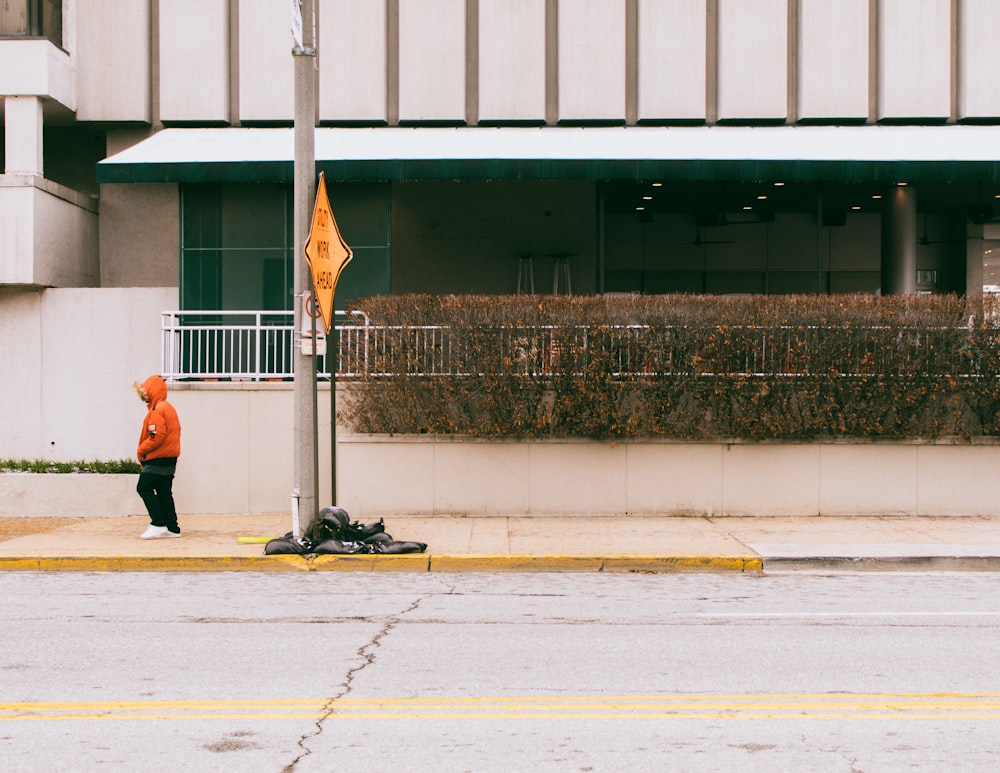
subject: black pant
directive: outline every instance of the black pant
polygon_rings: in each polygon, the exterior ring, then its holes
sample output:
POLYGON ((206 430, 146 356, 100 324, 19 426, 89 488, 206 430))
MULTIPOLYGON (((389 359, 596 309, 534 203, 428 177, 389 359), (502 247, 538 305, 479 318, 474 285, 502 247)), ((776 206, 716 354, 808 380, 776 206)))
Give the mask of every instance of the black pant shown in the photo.
POLYGON ((172 492, 173 476, 143 471, 139 476, 137 487, 137 492, 144 502, 153 526, 166 526, 171 532, 180 533, 172 492))

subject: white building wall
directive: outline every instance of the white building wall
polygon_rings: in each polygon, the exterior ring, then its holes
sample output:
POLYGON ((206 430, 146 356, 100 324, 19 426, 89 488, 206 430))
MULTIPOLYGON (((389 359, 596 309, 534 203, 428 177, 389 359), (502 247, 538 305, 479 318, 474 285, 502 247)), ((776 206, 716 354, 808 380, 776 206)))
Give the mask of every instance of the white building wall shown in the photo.
POLYGON ((787 0, 719 0, 718 33, 718 119, 781 119, 787 115, 787 41, 788 37, 787 0))
POLYGON ((868 114, 869 70, 869 0, 840 0, 832 3, 827 0, 800 0, 798 67, 798 117, 811 119, 866 118, 868 114))
POLYGON ((545 47, 545 0, 522 0, 513 4, 506 0, 480 0, 478 37, 479 47, 479 119, 486 121, 544 120, 546 104, 545 47))
POLYGON ((77 0, 77 43, 76 64, 78 96, 77 119, 81 121, 130 121, 149 122, 151 118, 150 68, 151 58, 151 23, 149 3, 132 0, 77 0))
POLYGON ((387 120, 387 50, 386 3, 367 0, 325 0, 320 4, 318 45, 319 51, 319 88, 318 103, 321 120, 381 122, 387 120))
POLYGON ((5 366, 0 372, 0 405, 18 407, 3 413, 4 430, 0 435, 0 457, 60 460, 130 458, 134 452, 144 408, 132 389, 132 382, 160 371, 160 311, 176 305, 176 288, 124 289, 56 289, 41 291, 0 290, 0 351, 5 352, 5 366))
POLYGON ((951 111, 951 70, 950 66, 951 0, 882 0, 879 4, 878 33, 878 118, 947 118, 951 111))
POLYGON ((399 0, 399 120, 404 121, 464 121, 466 117, 466 79, 465 74, 466 52, 465 40, 466 28, 465 0, 399 0))
POLYGON ((706 0, 638 0, 638 120, 676 119, 704 119, 706 114, 706 61, 707 31, 706 0))
POLYGON ((995 118, 1000 116, 1000 71, 997 54, 1000 38, 1000 4, 994 0, 963 0, 959 17, 959 48, 960 52, 959 73, 958 118, 995 118))
POLYGON ((624 121, 625 115, 625 0, 558 0, 558 80, 559 120, 605 120, 624 121))
POLYGON ((290 29, 291 14, 289 3, 266 0, 239 0, 239 101, 240 119, 245 122, 268 121, 292 121, 294 116, 294 58, 291 53, 293 44, 290 29))
POLYGON ((229 121, 229 0, 170 0, 159 4, 159 111, 161 121, 229 121))

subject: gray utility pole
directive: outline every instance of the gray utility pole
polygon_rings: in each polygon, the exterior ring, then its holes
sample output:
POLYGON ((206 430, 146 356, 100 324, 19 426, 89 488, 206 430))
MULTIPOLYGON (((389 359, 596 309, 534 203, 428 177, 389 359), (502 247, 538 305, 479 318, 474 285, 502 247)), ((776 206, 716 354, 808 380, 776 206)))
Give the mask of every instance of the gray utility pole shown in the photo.
MULTIPOLYGON (((294 189, 293 214, 294 322, 293 339, 301 335, 304 295, 311 290, 311 276, 307 268, 303 252, 309 233, 316 191, 315 147, 317 59, 315 25, 315 0, 298 0, 298 8, 293 0, 292 32, 295 44, 292 53, 294 57, 294 189)), ((318 513, 318 477, 314 431, 316 423, 316 403, 313 395, 316 386, 315 355, 303 353, 302 345, 293 346, 294 383, 293 402, 294 488, 293 500, 293 529, 299 537, 311 526, 318 513)))

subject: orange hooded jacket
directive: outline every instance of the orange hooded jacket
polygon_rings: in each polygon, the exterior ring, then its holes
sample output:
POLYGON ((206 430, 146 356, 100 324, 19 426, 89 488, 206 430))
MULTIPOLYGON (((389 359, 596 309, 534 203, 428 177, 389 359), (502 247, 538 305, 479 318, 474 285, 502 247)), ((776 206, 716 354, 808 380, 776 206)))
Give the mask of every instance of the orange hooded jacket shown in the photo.
POLYGON ((148 410, 141 430, 137 452, 137 457, 140 463, 159 458, 175 458, 180 456, 180 443, 181 427, 176 410, 167 400, 167 385, 161 377, 154 375, 146 379, 138 388, 141 397, 148 402, 148 410))

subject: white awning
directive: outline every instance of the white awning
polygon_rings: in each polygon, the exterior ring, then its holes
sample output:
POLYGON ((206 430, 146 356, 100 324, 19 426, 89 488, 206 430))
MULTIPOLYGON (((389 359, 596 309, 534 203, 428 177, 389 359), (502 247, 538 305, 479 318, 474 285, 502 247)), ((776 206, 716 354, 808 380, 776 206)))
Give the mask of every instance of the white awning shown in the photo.
MULTIPOLYGON (((1000 127, 994 126, 864 126, 680 127, 440 127, 316 128, 315 160, 337 176, 376 179, 474 177, 637 177, 663 169, 665 174, 697 172, 698 164, 719 164, 731 170, 736 162, 807 171, 804 179, 819 179, 817 165, 853 164, 867 177, 878 172, 879 177, 894 165, 927 165, 937 179, 946 179, 949 170, 967 166, 963 179, 994 177, 1000 156, 1000 127)), ((104 182, 234 179, 290 179, 294 150, 293 128, 168 128, 98 164, 98 180, 104 182)), ((719 179, 722 168, 697 174, 702 179, 719 179)))

